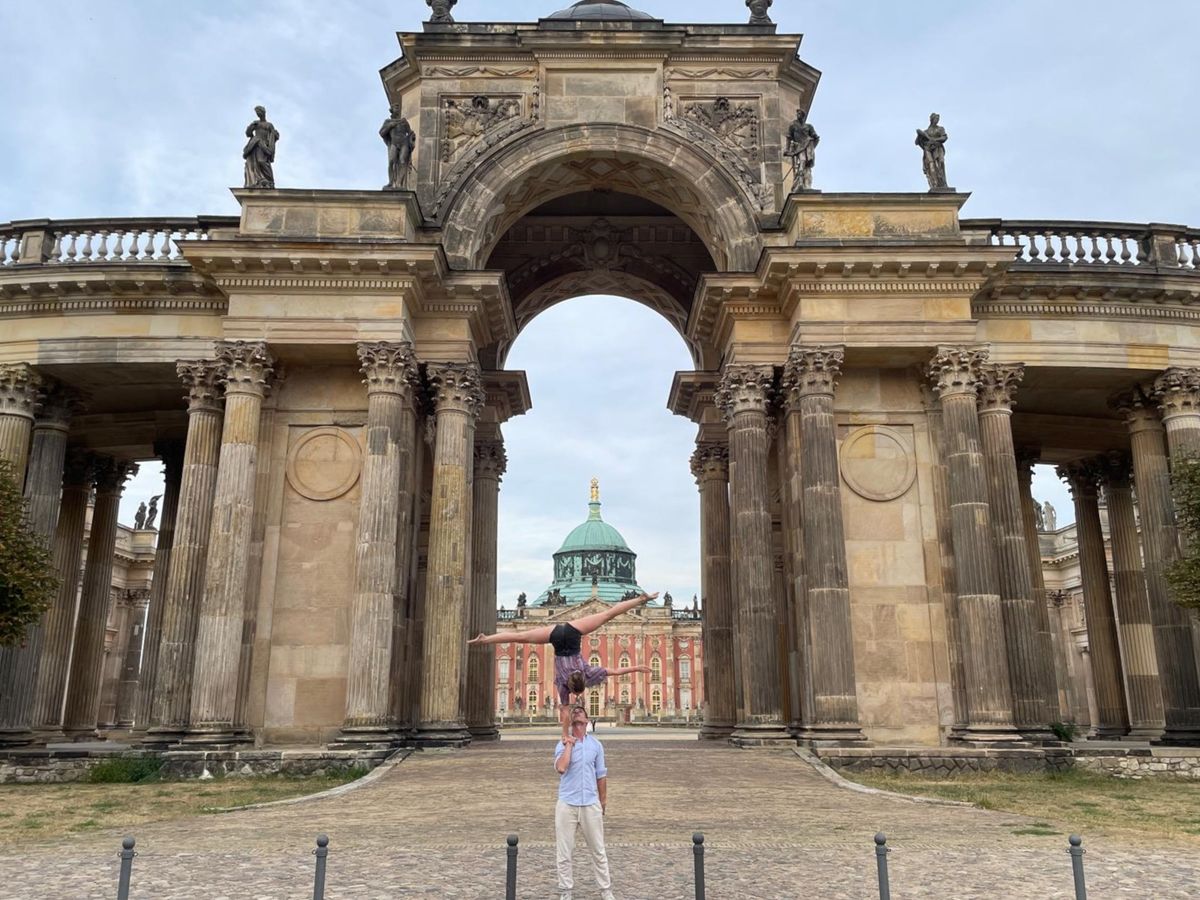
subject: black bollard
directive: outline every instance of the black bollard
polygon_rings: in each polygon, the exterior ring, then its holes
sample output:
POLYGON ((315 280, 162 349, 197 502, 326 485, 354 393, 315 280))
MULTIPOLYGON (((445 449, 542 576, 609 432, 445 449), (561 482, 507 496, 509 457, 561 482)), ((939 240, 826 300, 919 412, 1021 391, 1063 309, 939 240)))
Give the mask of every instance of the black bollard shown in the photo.
POLYGON ((324 900, 325 892, 326 866, 327 862, 329 838, 324 834, 319 834, 316 840, 316 847, 312 852, 316 858, 313 894, 313 900, 324 900))
POLYGON ((119 854, 120 860, 120 867, 117 900, 129 900, 132 864, 133 859, 136 855, 134 849, 136 840, 132 837, 125 837, 122 843, 122 849, 119 854))
POLYGON ((506 840, 507 847, 506 890, 505 896, 506 900, 516 900, 518 840, 517 834, 509 834, 506 840))
POLYGON ((880 831, 875 837, 878 879, 880 900, 890 900, 890 883, 887 856, 890 851, 886 844, 886 835, 880 831))
POLYGON ((1085 882, 1083 863, 1083 855, 1082 840, 1079 835, 1070 835, 1069 840, 1069 847, 1067 852, 1071 856, 1074 881, 1075 900, 1087 900, 1087 894, 1085 882))
POLYGON ((697 831, 692 837, 693 842, 694 866, 695 896, 696 900, 705 900, 706 893, 704 859, 704 835, 697 831))

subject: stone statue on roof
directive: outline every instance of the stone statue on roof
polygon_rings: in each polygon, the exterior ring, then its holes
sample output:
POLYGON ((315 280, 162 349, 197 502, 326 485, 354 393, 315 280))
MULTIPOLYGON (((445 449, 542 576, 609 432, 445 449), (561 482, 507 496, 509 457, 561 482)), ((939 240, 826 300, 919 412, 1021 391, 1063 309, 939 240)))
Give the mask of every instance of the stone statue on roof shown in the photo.
POLYGON ((456 4, 458 0, 426 0, 427 5, 431 8, 432 12, 430 20, 431 23, 446 24, 452 24, 454 20, 451 14, 451 10, 456 4))
POLYGON ((948 191, 945 163, 945 145, 948 138, 947 132, 940 124, 940 116, 936 113, 931 113, 928 127, 924 129, 917 129, 915 143, 923 151, 923 169, 928 182, 930 191, 948 191))
POLYGON ((754 25, 771 25, 773 23, 768 14, 768 10, 773 5, 773 0, 746 0, 746 5, 749 9, 751 14, 749 24, 754 25))
POLYGON ((266 112, 264 106, 255 106, 256 118, 246 129, 247 142, 243 151, 245 166, 245 188, 274 189, 273 163, 275 159, 275 149, 280 136, 279 132, 266 118, 266 112))
POLYGON ((790 125, 787 132, 787 144, 784 155, 791 160, 793 181, 792 192, 812 190, 812 171, 815 164, 815 151, 820 139, 814 128, 807 121, 807 112, 803 109, 797 109, 796 118, 790 125))
POLYGON ((158 507, 158 502, 161 495, 155 495, 150 499, 146 514, 145 528, 150 529, 155 529, 155 521, 159 512, 158 507))
POLYGON ((388 182, 384 190, 403 190, 407 188, 407 181, 412 168, 413 153, 416 145, 416 135, 407 118, 402 116, 401 105, 397 103, 390 106, 390 114, 381 127, 379 133, 388 148, 388 182))
POLYGON ((527 602, 527 596, 525 592, 521 592, 518 596, 516 605, 517 609, 525 609, 527 602))
POLYGON ((1056 531, 1056 510, 1048 500, 1043 505, 1043 514, 1045 525, 1047 531, 1056 531))
POLYGON ((147 510, 147 506, 145 502, 142 502, 139 506, 135 514, 135 521, 134 526, 135 530, 143 530, 145 527, 145 522, 147 510))

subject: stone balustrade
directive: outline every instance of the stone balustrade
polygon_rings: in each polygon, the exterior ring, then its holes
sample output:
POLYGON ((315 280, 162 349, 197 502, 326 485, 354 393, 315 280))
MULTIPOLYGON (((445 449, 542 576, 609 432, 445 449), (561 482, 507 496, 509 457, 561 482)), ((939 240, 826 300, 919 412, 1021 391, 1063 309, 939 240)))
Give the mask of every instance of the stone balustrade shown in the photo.
POLYGON ((178 240, 208 240, 217 229, 237 229, 238 217, 202 216, 189 218, 132 218, 17 221, 0 225, 0 266, 155 263, 167 263, 182 260, 178 240))
POLYGON ((1200 271, 1200 229, 1172 225, 1050 220, 965 219, 960 221, 961 232, 970 242, 1013 247, 1017 263, 1123 266, 1165 266, 1200 271))

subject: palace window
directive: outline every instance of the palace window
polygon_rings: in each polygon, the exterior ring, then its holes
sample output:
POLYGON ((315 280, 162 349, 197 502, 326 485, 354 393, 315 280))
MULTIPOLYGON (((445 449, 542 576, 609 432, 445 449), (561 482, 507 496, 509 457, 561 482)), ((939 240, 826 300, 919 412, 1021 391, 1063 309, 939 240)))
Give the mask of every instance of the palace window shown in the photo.
POLYGON ((538 691, 536 687, 530 687, 527 698, 527 708, 530 712, 532 714, 536 713, 538 701, 538 691))
POLYGON ((681 657, 679 661, 679 670, 680 680, 686 682, 691 680, 691 661, 689 657, 681 657))
POLYGON ((589 658, 589 665, 594 668, 598 668, 601 666, 601 662, 600 658, 598 654, 592 654, 589 658))
POLYGON ((506 712, 508 708, 508 700, 509 696, 507 688, 499 690, 498 708, 500 712, 506 712))
MULTIPOLYGON (((623 653, 620 658, 620 668, 630 668, 631 662, 629 654, 623 653)), ((620 675, 620 680, 627 683, 631 680, 631 676, 628 674, 620 675)))
POLYGON ((528 657, 528 666, 527 681, 531 683, 535 683, 539 681, 539 659, 536 655, 532 654, 528 657))
POLYGON ((498 663, 499 667, 499 680, 502 682, 508 682, 510 675, 510 660, 507 658, 501 658, 498 663))
POLYGON ((660 657, 656 654, 651 659, 650 665, 651 671, 651 681, 662 681, 662 665, 660 657))
POLYGON ((598 716, 600 713, 600 692, 597 690, 591 690, 589 694, 588 700, 589 716, 594 717, 598 716))
POLYGON ((630 700, 630 692, 628 687, 624 687, 621 689, 620 698, 621 698, 620 702, 623 704, 629 704, 630 700))
POLYGON ((654 688, 651 694, 651 713, 656 714, 660 712, 662 707, 662 693, 660 689, 654 688))

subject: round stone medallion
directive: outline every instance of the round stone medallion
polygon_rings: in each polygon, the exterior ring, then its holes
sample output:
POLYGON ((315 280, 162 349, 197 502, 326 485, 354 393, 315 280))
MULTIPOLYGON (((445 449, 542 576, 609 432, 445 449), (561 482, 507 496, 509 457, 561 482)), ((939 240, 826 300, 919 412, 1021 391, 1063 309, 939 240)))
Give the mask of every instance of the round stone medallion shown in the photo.
POLYGON ((321 427, 307 432, 294 444, 289 453, 286 468, 287 480, 294 490, 306 498, 317 501, 331 500, 346 494, 358 480, 361 469, 361 450, 357 441, 343 430, 333 427, 321 427))
POLYGON ((916 472, 915 460, 898 432, 886 426, 868 425, 857 429, 849 435, 842 445, 840 455, 840 466, 842 477, 854 492, 865 499, 881 502, 893 500, 903 495, 912 485, 916 472))

